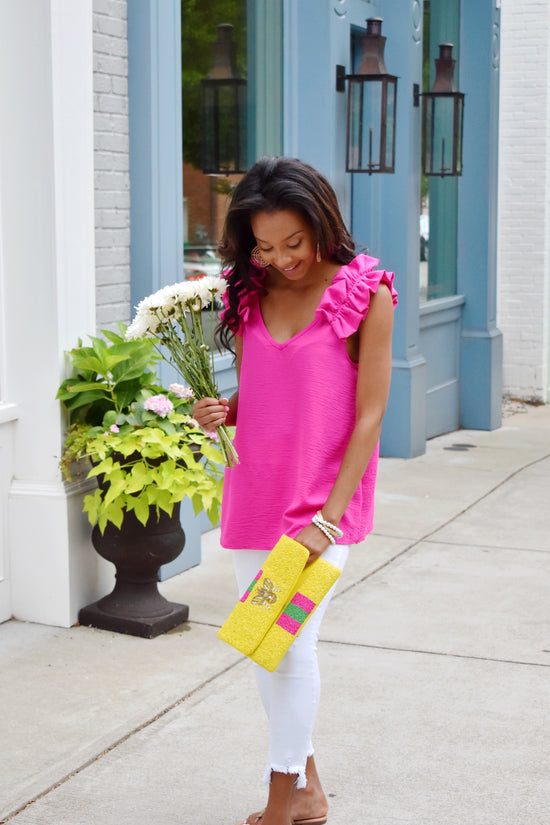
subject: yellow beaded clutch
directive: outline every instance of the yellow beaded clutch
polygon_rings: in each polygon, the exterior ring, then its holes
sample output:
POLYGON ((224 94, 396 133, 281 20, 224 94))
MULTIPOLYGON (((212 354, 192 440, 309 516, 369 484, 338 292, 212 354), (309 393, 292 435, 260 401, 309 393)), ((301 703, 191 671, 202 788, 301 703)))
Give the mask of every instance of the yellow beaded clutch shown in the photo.
POLYGON ((264 564, 219 631, 218 637, 249 657, 266 669, 271 671, 275 669, 297 635, 340 574, 340 570, 324 559, 318 559, 312 564, 305 568, 310 553, 304 546, 286 536, 282 536, 267 558, 264 564))
POLYGON ((293 591, 300 575, 309 557, 309 552, 304 546, 290 538, 283 535, 272 550, 259 571, 219 631, 217 636, 249 657, 267 633, 269 628, 282 612, 288 598, 293 591))
POLYGON ((339 577, 340 571, 337 567, 324 559, 319 558, 310 565, 304 569, 297 583, 295 591, 287 602, 282 612, 271 626, 258 646, 251 656, 252 660, 270 672, 274 671, 298 634, 302 629, 326 594, 339 577))

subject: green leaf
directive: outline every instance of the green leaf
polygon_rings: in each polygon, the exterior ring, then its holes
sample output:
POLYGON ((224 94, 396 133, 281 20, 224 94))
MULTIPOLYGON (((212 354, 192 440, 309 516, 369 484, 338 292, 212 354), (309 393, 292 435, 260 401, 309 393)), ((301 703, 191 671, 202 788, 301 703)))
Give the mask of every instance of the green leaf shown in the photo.
POLYGON ((76 410, 91 404, 96 401, 106 398, 106 392, 98 388, 97 390, 93 391, 74 393, 69 394, 66 400, 62 399, 67 410, 72 411, 76 410))
POLYGON ((146 499, 140 497, 136 499, 135 512, 136 516, 140 522, 144 525, 146 524, 149 517, 149 505, 146 499))
POLYGON ((102 329, 101 331, 102 335, 106 338, 113 344, 117 344, 123 342, 124 339, 118 334, 110 330, 102 329))
POLYGON ((112 502, 99 517, 99 526, 102 533, 104 530, 104 525, 102 529, 102 524, 106 524, 107 521, 112 522, 116 527, 120 529, 124 516, 123 508, 119 502, 112 502))
POLYGON ((103 374, 103 365, 100 359, 99 360, 95 354, 86 354, 84 350, 88 348, 83 348, 80 352, 73 351, 71 352, 74 367, 77 369, 81 369, 88 370, 94 373, 102 375, 103 374))
POLYGON ((174 472, 176 468, 176 463, 172 460, 166 460, 158 467, 158 485, 163 488, 169 488, 174 478, 174 472))
POLYGON ((112 503, 124 492, 125 482, 125 474, 121 469, 116 469, 109 475, 109 486, 107 490, 104 494, 104 502, 107 507, 112 503))
POLYGON ((164 432, 169 435, 176 434, 177 430, 173 423, 172 423, 167 419, 162 419, 157 422, 157 426, 164 432))
POLYGON ((125 490, 129 494, 141 491, 147 483, 148 479, 148 472, 143 462, 139 462, 133 466, 131 471, 127 477, 126 481, 125 490))
POLYGON ((84 497, 83 504, 83 512, 87 512, 89 521, 93 526, 96 522, 98 517, 98 512, 102 502, 100 489, 96 489, 93 494, 89 494, 84 497))
POLYGON ((158 490, 158 494, 156 497, 156 504, 170 516, 173 510, 174 504, 175 503, 170 491, 166 490, 158 490))
POLYGON ((89 478, 103 474, 107 475, 112 471, 113 467, 113 459, 109 457, 93 466, 89 472, 87 477, 89 478))
POLYGON ((66 389, 68 393, 76 393, 94 390, 101 390, 104 394, 108 394, 108 387, 100 382, 82 381, 73 380, 68 382, 66 389))
POLYGON ((103 419, 103 425, 107 430, 111 426, 117 423, 117 413, 113 410, 109 410, 105 415, 103 419))

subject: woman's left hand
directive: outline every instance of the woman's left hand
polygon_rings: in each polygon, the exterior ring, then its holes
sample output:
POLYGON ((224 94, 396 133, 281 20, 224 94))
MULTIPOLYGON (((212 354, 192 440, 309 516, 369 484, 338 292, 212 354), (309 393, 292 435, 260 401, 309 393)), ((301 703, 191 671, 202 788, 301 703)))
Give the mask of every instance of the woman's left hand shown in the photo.
POLYGON ((310 556, 307 565, 319 558, 330 545, 329 539, 323 534, 321 530, 313 524, 309 524, 301 530, 295 538, 295 540, 304 545, 310 551, 310 556))

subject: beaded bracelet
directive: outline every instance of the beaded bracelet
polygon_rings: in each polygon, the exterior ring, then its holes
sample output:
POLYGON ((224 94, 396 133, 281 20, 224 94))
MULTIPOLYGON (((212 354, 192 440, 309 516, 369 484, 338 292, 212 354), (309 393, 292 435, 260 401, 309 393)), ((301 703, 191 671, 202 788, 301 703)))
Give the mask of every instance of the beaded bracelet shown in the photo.
POLYGON ((343 538, 343 532, 335 525, 325 519, 319 510, 312 518, 312 522, 327 536, 333 545, 335 543, 334 538, 343 538))
POLYGON ((315 520, 315 517, 313 517, 312 521, 315 526, 318 527, 329 540, 332 545, 336 544, 335 543, 335 539, 331 532, 319 522, 315 520))

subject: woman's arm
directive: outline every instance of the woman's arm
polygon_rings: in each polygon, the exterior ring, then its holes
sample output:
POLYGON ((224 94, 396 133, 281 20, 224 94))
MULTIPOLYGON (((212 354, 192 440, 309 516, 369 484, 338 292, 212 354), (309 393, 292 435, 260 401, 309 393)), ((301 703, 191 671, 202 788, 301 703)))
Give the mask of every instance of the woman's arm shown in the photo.
MULTIPOLYGON (((359 328, 359 352, 356 400, 356 423, 344 454, 338 475, 322 511, 323 518, 337 526, 360 483, 380 436, 381 425, 388 399, 391 377, 391 345, 393 321, 393 302, 390 290, 382 284, 371 298, 367 316, 359 328)), ((310 550, 310 563, 328 548, 329 542, 320 529, 310 523, 295 537, 310 550)))
MULTIPOLYGON (((225 398, 216 399, 212 398, 204 398, 196 402, 193 406, 193 416, 202 428, 208 432, 212 432, 219 426, 225 423, 229 426, 234 426, 236 422, 238 402, 238 389, 229 399, 225 398)), ((235 336, 235 352, 236 356, 235 363, 237 375, 237 382, 239 382, 240 376, 240 369, 242 358, 242 337, 235 336)))

